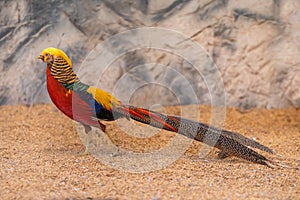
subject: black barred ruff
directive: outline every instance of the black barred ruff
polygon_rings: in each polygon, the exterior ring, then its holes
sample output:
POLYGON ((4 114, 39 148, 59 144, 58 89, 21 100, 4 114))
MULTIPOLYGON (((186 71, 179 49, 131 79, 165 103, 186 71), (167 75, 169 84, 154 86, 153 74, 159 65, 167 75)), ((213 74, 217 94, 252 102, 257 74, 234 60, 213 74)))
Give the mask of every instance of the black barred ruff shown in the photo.
POLYGON ((54 60, 51 64, 50 70, 53 77, 66 88, 68 89, 75 90, 73 89, 80 90, 85 90, 89 87, 85 84, 81 83, 81 82, 75 73, 70 65, 67 61, 60 57, 58 57, 54 59, 54 60))

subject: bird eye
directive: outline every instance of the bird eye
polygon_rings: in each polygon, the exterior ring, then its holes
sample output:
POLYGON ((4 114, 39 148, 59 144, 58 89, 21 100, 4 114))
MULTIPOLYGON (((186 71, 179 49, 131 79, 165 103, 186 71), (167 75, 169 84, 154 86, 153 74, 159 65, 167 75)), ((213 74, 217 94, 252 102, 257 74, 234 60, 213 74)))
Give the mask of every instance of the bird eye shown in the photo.
POLYGON ((44 55, 48 57, 50 55, 47 53, 44 55))

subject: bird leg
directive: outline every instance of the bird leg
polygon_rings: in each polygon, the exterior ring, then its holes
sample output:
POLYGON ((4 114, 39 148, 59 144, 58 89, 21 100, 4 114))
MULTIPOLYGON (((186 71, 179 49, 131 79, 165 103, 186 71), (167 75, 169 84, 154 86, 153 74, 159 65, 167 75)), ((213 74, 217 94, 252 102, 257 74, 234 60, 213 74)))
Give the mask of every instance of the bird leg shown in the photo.
MULTIPOLYGON (((99 126, 100 124, 100 128, 105 134, 106 132, 106 125, 104 125, 104 124, 99 121, 101 120, 98 120, 99 126)), ((106 135, 113 144, 113 141, 111 137, 109 136, 111 135, 106 134, 106 135)))
POLYGON ((92 134, 92 130, 91 126, 85 125, 83 125, 85 130, 86 135, 87 134, 84 140, 85 151, 84 151, 83 155, 88 155, 89 153, 88 149, 90 141, 92 134))
MULTIPOLYGON (((113 141, 114 141, 112 137, 108 134, 106 132, 106 125, 104 125, 104 124, 99 121, 101 120, 98 120, 98 122, 102 131, 104 132, 112 144, 114 145, 113 141)), ((111 157, 114 157, 120 155, 119 149, 120 148, 116 147, 117 148, 115 152, 111 153, 111 157)))
POLYGON ((105 125, 98 120, 98 122, 102 131, 105 133, 106 129, 106 125, 105 125))
POLYGON ((86 125, 83 125, 85 130, 86 135, 87 134, 92 130, 90 126, 86 125))

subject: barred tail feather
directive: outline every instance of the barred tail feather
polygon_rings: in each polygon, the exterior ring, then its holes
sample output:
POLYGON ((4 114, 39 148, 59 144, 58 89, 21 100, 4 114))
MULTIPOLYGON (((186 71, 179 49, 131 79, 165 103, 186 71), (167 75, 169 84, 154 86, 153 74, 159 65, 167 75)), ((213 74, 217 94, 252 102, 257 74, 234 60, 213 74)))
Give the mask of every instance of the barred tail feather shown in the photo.
POLYGON ((251 149, 246 146, 248 146, 256 148, 265 151, 269 153, 274 153, 271 149, 257 142, 237 133, 232 132, 214 127, 198 122, 186 119, 176 116, 166 115, 153 111, 141 108, 139 108, 132 106, 122 105, 112 110, 118 117, 122 116, 128 118, 150 125, 154 127, 161 128, 169 131, 176 132, 180 134, 215 147, 221 150, 225 154, 239 157, 252 162, 261 164, 268 165, 268 159, 251 149))

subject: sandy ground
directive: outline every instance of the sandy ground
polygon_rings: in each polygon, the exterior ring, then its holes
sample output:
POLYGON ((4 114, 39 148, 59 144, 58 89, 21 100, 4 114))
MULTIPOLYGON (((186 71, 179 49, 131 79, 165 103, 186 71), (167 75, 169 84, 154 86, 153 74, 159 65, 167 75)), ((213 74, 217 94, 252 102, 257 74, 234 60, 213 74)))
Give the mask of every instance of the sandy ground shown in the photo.
MULTIPOLYGON (((273 169, 261 165, 250 163, 238 158, 230 157, 219 161, 216 156, 218 151, 214 149, 203 157, 206 147, 199 142, 185 143, 187 139, 165 131, 151 132, 151 138, 139 131, 147 130, 145 126, 140 126, 123 131, 121 123, 107 123, 107 133, 113 141, 111 145, 106 140, 98 146, 104 146, 103 151, 96 155, 96 149, 93 155, 83 155, 85 148, 82 144, 78 133, 81 129, 76 128, 73 122, 65 117, 51 105, 36 105, 32 107, 20 106, 6 106, 0 107, 0 153, 1 157, 0 192, 0 199, 238 199, 300 199, 300 170, 294 168, 300 166, 300 110, 292 108, 279 110, 273 110, 255 109, 245 113, 241 113, 235 109, 227 109, 226 115, 225 128, 234 131, 239 132, 268 146, 276 152, 276 156, 259 152, 271 159, 277 160, 293 168, 280 167, 273 169), (120 152, 111 152, 112 146, 121 148, 120 152), (134 134, 130 134, 128 130, 133 130, 134 134), (135 158, 141 156, 140 160, 135 158)), ((201 114, 200 121, 209 122, 211 116, 209 106, 190 106, 186 109, 194 112, 199 110, 201 114)), ((92 144, 96 147, 94 140, 102 141, 105 136, 101 135, 92 138, 92 144)), ((178 114, 179 108, 174 107, 165 110, 170 113, 178 114)))

